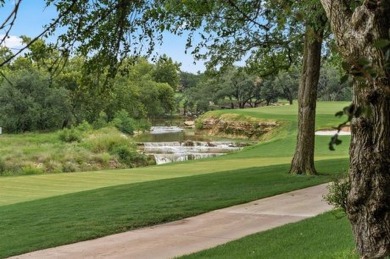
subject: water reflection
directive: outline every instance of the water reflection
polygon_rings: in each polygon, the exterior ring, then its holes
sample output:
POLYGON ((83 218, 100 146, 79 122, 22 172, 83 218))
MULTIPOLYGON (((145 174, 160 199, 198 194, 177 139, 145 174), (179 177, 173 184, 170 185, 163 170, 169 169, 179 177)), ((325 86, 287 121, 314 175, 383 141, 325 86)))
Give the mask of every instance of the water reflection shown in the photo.
POLYGON ((149 134, 147 142, 167 142, 176 141, 180 141, 182 142, 186 140, 186 135, 184 131, 180 132, 173 132, 167 133, 153 134, 149 134))

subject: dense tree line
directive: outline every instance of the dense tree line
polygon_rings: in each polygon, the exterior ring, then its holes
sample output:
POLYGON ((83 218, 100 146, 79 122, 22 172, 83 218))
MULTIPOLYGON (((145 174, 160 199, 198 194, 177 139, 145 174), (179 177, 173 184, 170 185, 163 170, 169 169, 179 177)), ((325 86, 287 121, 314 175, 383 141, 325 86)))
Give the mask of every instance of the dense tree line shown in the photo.
MULTIPOLYGON (((300 68, 294 65, 287 70, 282 70, 274 75, 269 75, 262 78, 256 73, 249 71, 242 67, 233 67, 212 73, 208 72, 198 75, 187 73, 181 73, 181 86, 180 90, 183 92, 184 106, 184 110, 193 113, 199 113, 218 108, 242 108, 255 107, 274 104, 279 101, 284 100, 291 104, 297 100, 300 74, 300 68)), ((339 81, 342 75, 336 64, 325 62, 321 69, 318 93, 318 100, 327 101, 352 101, 352 90, 347 83, 339 81)))
MULTIPOLYGON (((224 69, 198 74, 183 72, 179 73, 180 64, 174 62, 164 54, 154 65, 144 58, 128 58, 123 61, 115 77, 109 78, 86 69, 84 65, 85 59, 79 56, 69 58, 40 39, 29 46, 29 52, 3 67, 0 88, 0 122, 5 132, 20 132, 42 130, 53 130, 76 125, 84 121, 101 125, 103 121, 108 122, 113 121, 118 112, 124 112, 134 120, 151 120, 176 111, 177 105, 174 92, 182 92, 182 104, 184 113, 194 114, 217 108, 234 108, 257 107, 261 105, 269 105, 285 98, 290 104, 297 98, 300 69, 296 66, 262 78, 255 71, 233 66, 224 69), (103 85, 108 83, 109 87, 103 85)), ((351 98, 349 88, 339 83, 340 73, 331 63, 323 66, 320 79, 319 100, 347 100, 351 98)), ((3 47, 0 54, 3 60, 12 52, 3 47)), ((25 43, 29 42, 30 38, 24 38, 25 43)))
MULTIPOLYGON (((179 65, 166 56, 163 56, 153 65, 144 58, 130 59, 124 60, 119 68, 120 72, 113 78, 108 78, 104 75, 96 74, 83 68, 85 59, 81 57, 64 58, 61 53, 40 40, 31 45, 27 54, 16 59, 11 63, 1 69, 3 76, 0 83, 0 124, 6 132, 47 131, 73 126, 85 121, 93 124, 113 121, 118 112, 126 113, 128 117, 134 120, 148 120, 171 113, 175 110, 176 106, 174 95, 179 82, 179 65), (108 87, 101 86, 108 83, 108 87)), ((9 54, 9 50, 1 48, 2 60, 9 54)))

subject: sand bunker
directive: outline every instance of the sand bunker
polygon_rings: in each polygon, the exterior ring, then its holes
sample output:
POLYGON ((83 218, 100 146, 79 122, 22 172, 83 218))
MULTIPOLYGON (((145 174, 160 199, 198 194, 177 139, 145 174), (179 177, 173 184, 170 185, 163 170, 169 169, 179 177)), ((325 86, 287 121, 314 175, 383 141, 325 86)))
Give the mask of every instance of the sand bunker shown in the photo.
MULTIPOLYGON (((320 130, 322 131, 317 131, 316 130, 315 135, 324 136, 332 136, 336 134, 337 132, 337 130, 320 130)), ((341 131, 337 134, 340 135, 351 135, 351 132, 349 131, 341 131)))

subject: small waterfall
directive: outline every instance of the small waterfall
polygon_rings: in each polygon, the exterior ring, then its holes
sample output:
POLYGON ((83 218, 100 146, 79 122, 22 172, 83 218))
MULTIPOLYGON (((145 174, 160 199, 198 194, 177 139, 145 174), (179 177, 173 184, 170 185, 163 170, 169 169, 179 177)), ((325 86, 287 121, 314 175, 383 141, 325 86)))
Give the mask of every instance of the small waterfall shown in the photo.
POLYGON ((187 141, 183 142, 144 142, 144 152, 154 156, 157 164, 163 164, 173 162, 191 160, 199 159, 218 156, 231 152, 236 151, 241 149, 241 147, 237 147, 234 143, 230 142, 216 142, 194 141, 187 141))
POLYGON ((172 133, 176 133, 184 131, 185 130, 181 128, 176 126, 152 126, 150 129, 150 133, 153 134, 163 134, 172 133))
POLYGON ((150 128, 150 136, 152 136, 151 142, 144 142, 141 144, 143 152, 154 156, 156 164, 162 164, 174 162, 199 159, 218 156, 231 152, 233 152, 241 149, 242 147, 237 146, 234 142, 212 141, 197 141, 185 140, 185 134, 183 129, 175 126, 155 126, 150 128))

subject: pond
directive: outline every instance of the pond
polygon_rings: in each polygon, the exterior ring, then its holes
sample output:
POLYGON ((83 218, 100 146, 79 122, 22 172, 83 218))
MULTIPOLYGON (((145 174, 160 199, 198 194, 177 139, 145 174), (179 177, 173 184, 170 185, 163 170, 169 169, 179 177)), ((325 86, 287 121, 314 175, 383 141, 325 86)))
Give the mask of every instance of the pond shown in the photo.
POLYGON ((202 136, 198 136, 193 133, 193 131, 187 130, 174 126, 170 127, 164 126, 155 126, 151 128, 150 132, 141 135, 136 138, 139 143, 140 150, 145 153, 153 156, 157 164, 162 164, 180 161, 192 160, 223 155, 227 153, 237 151, 247 144, 237 143, 234 141, 213 141, 202 136))
POLYGON ((180 141, 184 141, 188 139, 188 135, 185 130, 179 127, 175 126, 152 126, 150 130, 150 131, 135 137, 136 141, 141 142, 161 142, 180 141))

